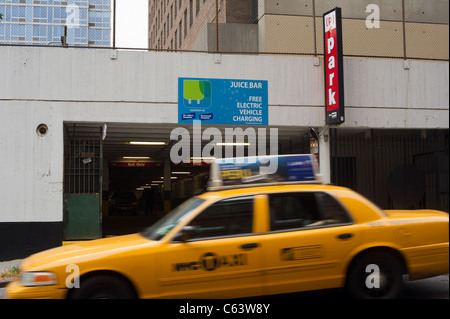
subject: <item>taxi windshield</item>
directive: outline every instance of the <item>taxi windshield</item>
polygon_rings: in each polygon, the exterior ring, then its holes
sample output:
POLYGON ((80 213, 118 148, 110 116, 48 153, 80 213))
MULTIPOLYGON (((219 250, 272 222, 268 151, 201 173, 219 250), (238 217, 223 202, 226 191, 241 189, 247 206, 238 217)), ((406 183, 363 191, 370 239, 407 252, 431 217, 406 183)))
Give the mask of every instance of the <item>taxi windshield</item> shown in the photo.
POLYGON ((142 234, 145 238, 152 240, 159 240, 167 234, 171 230, 177 225, 193 210, 200 206, 205 200, 197 197, 193 197, 180 205, 159 220, 154 224, 145 230, 142 234))

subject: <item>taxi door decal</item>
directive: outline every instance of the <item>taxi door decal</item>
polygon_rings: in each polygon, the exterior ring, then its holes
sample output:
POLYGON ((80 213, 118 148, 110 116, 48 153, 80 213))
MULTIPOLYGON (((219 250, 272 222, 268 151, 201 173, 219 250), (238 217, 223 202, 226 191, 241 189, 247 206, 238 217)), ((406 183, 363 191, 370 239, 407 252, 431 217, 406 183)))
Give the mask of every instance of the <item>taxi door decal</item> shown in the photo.
POLYGON ((203 254, 198 261, 194 261, 184 262, 174 264, 172 269, 177 272, 180 271, 194 270, 198 270, 202 269, 205 271, 213 271, 221 267, 230 267, 243 266, 248 264, 247 254, 243 253, 227 255, 220 256, 211 252, 203 254))
POLYGON ((280 250, 280 257, 281 261, 306 260, 304 259, 316 259, 324 257, 324 249, 322 245, 310 245, 308 246, 292 247, 288 248, 284 248, 280 250))

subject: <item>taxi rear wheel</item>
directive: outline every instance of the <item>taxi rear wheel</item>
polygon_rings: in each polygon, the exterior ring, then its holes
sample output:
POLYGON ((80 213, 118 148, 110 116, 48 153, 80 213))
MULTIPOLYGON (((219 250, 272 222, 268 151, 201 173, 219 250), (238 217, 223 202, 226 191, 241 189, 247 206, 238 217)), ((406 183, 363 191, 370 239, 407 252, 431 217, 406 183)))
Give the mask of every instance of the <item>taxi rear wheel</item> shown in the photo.
POLYGON ((351 296, 355 298, 366 299, 390 299, 398 297, 401 291, 403 282, 402 273, 402 265, 397 256, 389 252, 381 251, 369 252, 357 258, 352 264, 347 275, 347 288, 351 296))
POLYGON ((133 290, 127 282, 123 279, 116 276, 108 275, 97 275, 89 278, 81 279, 79 288, 72 288, 68 298, 75 299, 132 299, 136 297, 133 290))

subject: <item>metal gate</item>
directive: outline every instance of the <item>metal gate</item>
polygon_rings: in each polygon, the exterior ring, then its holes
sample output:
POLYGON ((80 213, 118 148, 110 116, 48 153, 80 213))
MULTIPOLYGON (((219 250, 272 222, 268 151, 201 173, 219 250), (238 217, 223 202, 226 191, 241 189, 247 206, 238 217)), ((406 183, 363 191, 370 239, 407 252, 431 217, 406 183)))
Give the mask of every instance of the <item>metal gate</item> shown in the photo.
POLYGON ((334 184, 351 188, 364 195, 370 199, 383 209, 411 209, 428 208, 449 211, 449 130, 380 130, 371 129, 363 130, 340 129, 332 128, 330 132, 331 180, 334 184))
POLYGON ((102 222, 101 218, 102 204, 102 173, 103 169, 102 146, 102 142, 101 135, 95 136, 84 136, 76 137, 73 131, 66 141, 65 145, 64 196, 64 240, 84 240, 100 238, 102 235, 102 222))

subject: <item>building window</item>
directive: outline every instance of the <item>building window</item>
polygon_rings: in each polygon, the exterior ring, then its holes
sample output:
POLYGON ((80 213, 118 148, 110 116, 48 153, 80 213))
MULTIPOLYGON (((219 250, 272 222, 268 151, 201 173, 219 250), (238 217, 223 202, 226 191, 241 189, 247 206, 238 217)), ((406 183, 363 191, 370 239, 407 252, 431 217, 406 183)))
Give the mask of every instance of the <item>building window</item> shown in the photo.
POLYGON ((190 0, 190 22, 189 24, 191 28, 193 24, 193 0, 190 0))
POLYGON ((170 9, 170 29, 172 29, 173 25, 173 4, 170 9))
POLYGON ((177 45, 178 37, 178 30, 175 30, 174 37, 175 42, 174 43, 174 49, 176 50, 178 49, 177 45))
MULTIPOLYGON (((40 22, 47 22, 48 20, 48 7, 39 7, 35 6, 37 7, 33 7, 33 21, 40 22)), ((23 9, 25 8, 23 7, 22 7, 23 9)), ((14 10, 13 11, 14 13, 14 10)))
POLYGON ((180 21, 179 24, 179 45, 181 49, 182 41, 182 21, 180 21))
MULTIPOLYGON (((23 6, 13 6, 11 10, 11 21, 16 22, 21 20, 19 19, 24 19, 25 17, 25 7, 23 6)), ((46 10, 42 10, 42 14, 45 19, 46 17, 46 10)), ((38 12, 39 14, 35 14, 35 17, 40 17, 40 12, 39 10, 38 12)), ((4 13, 5 15, 4 11, 1 13, 4 13)))
POLYGON ((166 23, 164 23, 163 30, 163 36, 162 34, 163 42, 163 46, 165 45, 166 35, 166 23))
POLYGON ((11 35, 13 40, 23 41, 25 36, 25 24, 17 24, 12 28, 11 35))
MULTIPOLYGON (((158 15, 157 20, 158 22, 158 18, 160 22, 161 20, 161 13, 159 9, 158 11, 158 15)), ((157 26, 158 31, 159 31, 160 25, 161 24, 157 22, 157 26)))
POLYGON ((187 35, 187 8, 184 12, 184 37, 188 36, 187 35))

